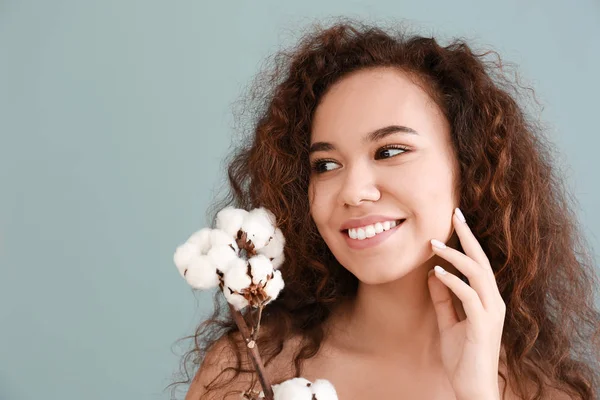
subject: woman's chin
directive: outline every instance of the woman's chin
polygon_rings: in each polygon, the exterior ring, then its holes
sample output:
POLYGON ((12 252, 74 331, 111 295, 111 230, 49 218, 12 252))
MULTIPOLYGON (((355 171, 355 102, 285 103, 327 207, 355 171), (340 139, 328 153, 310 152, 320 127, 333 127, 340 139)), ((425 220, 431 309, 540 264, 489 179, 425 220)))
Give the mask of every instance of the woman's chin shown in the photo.
POLYGON ((399 268, 394 270, 379 268, 376 267, 368 270, 362 270, 354 274, 361 284, 374 285, 384 284, 396 281, 406 276, 411 270, 404 270, 399 268))

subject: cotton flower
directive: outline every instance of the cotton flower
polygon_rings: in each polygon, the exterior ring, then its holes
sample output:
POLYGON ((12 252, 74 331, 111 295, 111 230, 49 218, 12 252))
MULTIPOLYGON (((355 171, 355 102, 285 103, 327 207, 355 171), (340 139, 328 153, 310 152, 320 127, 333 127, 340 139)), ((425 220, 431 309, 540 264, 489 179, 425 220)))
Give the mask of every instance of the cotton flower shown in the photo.
POLYGON ((210 233, 210 241, 211 247, 219 246, 224 245, 230 245, 237 252, 239 249, 236 241, 234 237, 229 235, 225 231, 218 229, 212 229, 210 233))
POLYGON ((274 400, 338 400, 337 394, 332 384, 328 380, 319 379, 312 383, 304 378, 293 378, 276 385, 272 385, 274 396, 274 400))
POLYGON ((224 286, 229 288, 234 291, 241 292, 245 289, 249 287, 252 282, 251 278, 247 274, 248 267, 247 269, 248 264, 246 260, 236 258, 229 264, 223 278, 224 282, 224 286))
POLYGON ((186 271, 191 261, 196 257, 200 256, 201 253, 197 245, 187 242, 179 246, 178 246, 174 254, 173 260, 181 276, 185 277, 186 271))
POLYGON ((273 273, 273 275, 266 284, 264 288, 266 295, 270 298, 269 302, 275 300, 278 296, 280 292, 284 287, 284 283, 281 272, 282 271, 276 270, 273 273))
POLYGON ((247 239, 252 241, 255 250, 257 251, 263 248, 274 234, 275 228, 274 226, 276 222, 274 215, 266 209, 261 207, 262 208, 252 209, 244 219, 241 230, 247 234, 247 239))
POLYGON ((226 272, 234 259, 238 259, 237 251, 234 250, 231 246, 227 245, 218 245, 213 247, 208 251, 207 255, 215 265, 222 273, 226 272))
POLYGON ((338 400, 337 392, 334 387, 329 381, 322 379, 318 379, 313 382, 311 389, 314 395, 316 400, 338 400))
POLYGON ((217 268, 212 262, 208 256, 204 255, 199 255, 191 260, 191 261, 188 265, 187 270, 185 274, 185 278, 189 285, 196 289, 210 289, 218 286, 219 282, 219 278, 216 272, 217 268))
POLYGON ((203 228, 191 235, 187 242, 193 244, 197 245, 199 250, 200 254, 207 254, 211 246, 210 238, 210 234, 213 229, 207 228, 203 228))
POLYGON ((241 228, 244 220, 248 214, 248 211, 242 209, 238 209, 231 207, 226 207, 217 213, 216 220, 216 227, 221 230, 222 230, 232 237, 237 237, 238 232, 241 228))
POLYGON ((274 270, 273 266, 270 260, 265 256, 259 254, 249 259, 248 262, 251 268, 252 282, 257 285, 262 282, 264 284, 265 284, 274 270))
POLYGON ((277 298, 284 285, 281 273, 276 270, 285 260, 284 253, 285 239, 281 230, 275 227, 276 220, 274 214, 265 208, 259 208, 248 211, 227 206, 216 215, 216 229, 204 228, 196 232, 182 245, 177 248, 173 259, 180 273, 193 288, 204 289, 220 286, 228 302, 239 310, 249 305, 256 307, 263 306, 277 298))
POLYGON ((203 228, 190 236, 185 243, 177 247, 173 260, 181 275, 185 277, 188 266, 191 261, 198 256, 207 254, 211 246, 210 240, 210 236, 212 229, 208 228, 203 228))
POLYGON ((244 307, 249 304, 254 307, 264 306, 275 299, 284 286, 283 280, 280 271, 274 270, 269 259, 262 255, 257 255, 247 260, 237 258, 233 259, 226 267, 223 277, 223 292, 226 296, 228 302, 237 307, 244 307), (243 297, 248 302, 243 302, 239 296, 243 297))
POLYGON ((230 304, 238 311, 243 309, 249 305, 249 301, 242 295, 238 294, 240 293, 232 292, 228 287, 224 287, 223 290, 224 295, 229 304, 230 304))
POLYGON ((313 394, 310 388, 311 382, 303 378, 294 378, 272 386, 275 400, 312 400, 313 394))
POLYGON ((266 245, 266 246, 257 251, 260 254, 262 254, 269 258, 276 258, 280 256, 283 252, 284 247, 285 243, 285 239, 282 232, 280 228, 276 228, 273 235, 270 240, 266 245))
POLYGON ((285 257, 283 251, 280 256, 276 257, 270 261, 272 262, 274 270, 275 269, 278 269, 283 263, 285 261, 285 257))
POLYGON ((235 259, 231 260, 227 267, 223 277, 224 286, 223 287, 223 292, 226 299, 236 310, 241 310, 250 304, 247 297, 243 294, 246 288, 251 284, 251 280, 247 273, 248 267, 247 261, 236 257, 235 259))

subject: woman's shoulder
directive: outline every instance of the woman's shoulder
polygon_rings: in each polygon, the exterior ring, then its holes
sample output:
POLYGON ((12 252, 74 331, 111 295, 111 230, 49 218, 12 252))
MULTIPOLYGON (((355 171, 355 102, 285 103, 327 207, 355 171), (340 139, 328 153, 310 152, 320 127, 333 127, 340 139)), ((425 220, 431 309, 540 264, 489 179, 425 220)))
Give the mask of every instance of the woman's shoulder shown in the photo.
MULTIPOLYGON (((252 389, 261 390, 251 373, 241 373, 236 375, 236 370, 253 370, 253 364, 248 354, 245 343, 240 333, 236 332, 230 335, 223 336, 217 340, 209 347, 203 360, 193 379, 187 394, 185 400, 198 400, 206 393, 208 386, 214 386, 215 390, 210 393, 209 399, 240 399, 240 392, 252 389)), ((282 351, 269 362, 265 364, 265 371, 272 384, 279 383, 293 376, 293 356, 301 344, 302 340, 300 336, 295 335, 284 341, 282 351)))
MULTIPOLYGON (((207 393, 209 386, 220 383, 226 382, 234 378, 234 371, 227 368, 234 364, 236 359, 235 350, 238 345, 236 344, 239 339, 235 334, 231 336, 223 336, 211 345, 208 349, 191 383, 185 398, 185 400, 197 400, 207 393)), ((227 398, 226 390, 236 390, 239 388, 228 385, 225 387, 217 390, 208 398, 227 398)), ((239 386, 240 388, 245 385, 245 382, 235 382, 233 386, 239 386)), ((239 393, 236 397, 230 397, 239 399, 239 393)))

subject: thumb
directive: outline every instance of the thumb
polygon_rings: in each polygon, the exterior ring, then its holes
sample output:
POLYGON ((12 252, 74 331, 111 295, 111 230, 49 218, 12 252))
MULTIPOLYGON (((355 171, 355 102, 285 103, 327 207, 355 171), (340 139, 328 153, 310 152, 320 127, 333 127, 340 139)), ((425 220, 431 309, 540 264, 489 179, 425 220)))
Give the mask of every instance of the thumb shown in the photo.
POLYGON ((436 313, 439 331, 441 333, 446 330, 451 328, 460 321, 455 308, 453 304, 451 291, 447 286, 436 277, 432 270, 429 274, 428 279, 428 283, 430 294, 436 313))

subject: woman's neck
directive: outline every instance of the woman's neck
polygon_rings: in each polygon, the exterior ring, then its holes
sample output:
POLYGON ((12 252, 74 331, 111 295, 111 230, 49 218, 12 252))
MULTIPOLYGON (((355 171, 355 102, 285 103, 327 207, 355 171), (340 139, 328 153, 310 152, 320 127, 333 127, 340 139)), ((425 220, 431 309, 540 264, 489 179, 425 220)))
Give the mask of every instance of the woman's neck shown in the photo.
MULTIPOLYGON (((326 326, 328 336, 336 345, 358 353, 380 358, 389 358, 418 367, 424 367, 439 363, 439 335, 436 316, 430 296, 427 281, 427 272, 437 264, 456 274, 457 269, 435 256, 425 264, 396 281, 375 285, 359 284, 356 297, 336 308, 326 326)), ((453 295, 455 306, 460 317, 465 318, 461 302, 453 295)))

